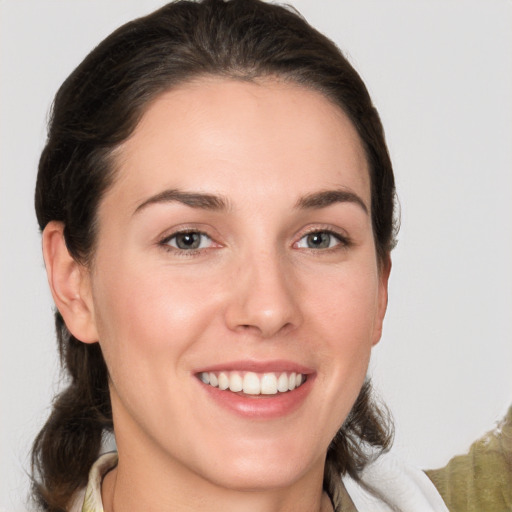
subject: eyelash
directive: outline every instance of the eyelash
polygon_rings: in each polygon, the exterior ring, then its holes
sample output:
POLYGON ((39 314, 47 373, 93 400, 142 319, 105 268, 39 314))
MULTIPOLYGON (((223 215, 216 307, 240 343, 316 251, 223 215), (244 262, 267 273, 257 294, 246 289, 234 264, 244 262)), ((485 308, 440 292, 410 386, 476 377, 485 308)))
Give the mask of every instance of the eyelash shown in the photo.
MULTIPOLYGON (((300 249, 304 249, 310 252, 332 252, 349 248, 354 244, 348 237, 330 229, 317 228, 302 234, 298 241, 294 242, 293 246, 300 249), (297 247, 300 241, 307 237, 319 234, 326 234, 335 239, 338 243, 332 247, 323 248, 297 247)), ((170 245, 171 241, 181 235, 198 235, 202 237, 207 237, 212 243, 216 243, 208 234, 199 230, 189 229, 185 229, 181 231, 178 231, 166 236, 161 240, 158 243, 163 249, 183 257, 192 257, 199 254, 211 247, 192 249, 184 249, 170 245)))
POLYGON ((200 253, 208 248, 187 249, 183 249, 170 245, 171 241, 181 235, 198 235, 202 237, 207 237, 213 244, 214 241, 209 235, 199 230, 191 229, 183 229, 185 230, 178 231, 166 236, 161 240, 157 244, 167 251, 183 257, 191 257, 200 253))
POLYGON ((313 252, 331 252, 345 249, 350 248, 353 244, 351 240, 345 235, 343 235, 338 232, 328 228, 316 228, 303 234, 302 235, 297 242, 293 243, 295 247, 303 239, 312 235, 325 234, 330 236, 334 238, 338 243, 332 247, 322 248, 313 248, 303 247, 303 249, 313 252))

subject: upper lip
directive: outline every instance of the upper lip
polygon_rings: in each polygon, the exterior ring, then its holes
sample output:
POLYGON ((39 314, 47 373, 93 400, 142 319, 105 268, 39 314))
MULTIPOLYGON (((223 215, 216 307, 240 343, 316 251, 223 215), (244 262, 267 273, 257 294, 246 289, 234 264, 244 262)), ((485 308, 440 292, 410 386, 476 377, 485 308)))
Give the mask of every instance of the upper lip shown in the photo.
POLYGON ((314 373, 313 369, 304 365, 294 362, 286 360, 271 360, 267 361, 245 360, 239 361, 231 361, 202 367, 197 369, 194 373, 209 372, 232 371, 239 371, 260 373, 279 372, 291 372, 300 373, 306 375, 314 373))

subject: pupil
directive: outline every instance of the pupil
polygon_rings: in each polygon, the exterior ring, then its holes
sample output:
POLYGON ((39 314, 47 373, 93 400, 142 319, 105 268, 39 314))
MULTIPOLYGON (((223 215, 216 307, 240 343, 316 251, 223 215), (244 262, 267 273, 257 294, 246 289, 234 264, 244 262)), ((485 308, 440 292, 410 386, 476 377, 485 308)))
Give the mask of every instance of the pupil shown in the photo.
POLYGON ((185 233, 178 236, 176 240, 177 246, 181 249, 194 249, 198 247, 200 241, 200 237, 198 233, 185 233))
POLYGON ((308 236, 308 243, 309 247, 318 248, 326 248, 329 246, 330 240, 330 236, 326 233, 314 233, 308 236))

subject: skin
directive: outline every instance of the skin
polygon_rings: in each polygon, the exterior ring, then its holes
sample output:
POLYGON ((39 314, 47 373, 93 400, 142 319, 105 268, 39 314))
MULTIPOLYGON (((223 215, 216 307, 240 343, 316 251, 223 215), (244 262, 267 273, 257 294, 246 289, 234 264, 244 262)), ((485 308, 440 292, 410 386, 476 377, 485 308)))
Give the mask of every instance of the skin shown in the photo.
POLYGON ((73 335, 87 344, 99 341, 109 369, 119 466, 105 477, 102 493, 106 510, 146 510, 299 511, 330 510, 330 504, 321 490, 326 448, 351 409, 365 378, 372 347, 379 341, 386 307, 389 266, 378 263, 372 230, 369 173, 361 142, 349 119, 321 94, 295 85, 270 80, 253 83, 204 78, 166 92, 151 104, 133 134, 116 152, 116 180, 100 203, 98 240, 92 265, 87 269, 74 262, 65 249, 60 223, 50 223, 43 236, 46 265, 55 301, 73 335), (198 369, 240 360, 262 361, 287 360, 312 369, 309 393, 294 411, 269 419, 248 419, 217 404, 196 377, 198 369), (154 200, 167 189, 219 196, 227 203, 223 209, 192 207, 175 200, 154 200), (351 200, 298 208, 301 198, 328 190, 347 192, 351 200), (196 252, 177 249, 172 234, 181 229, 206 233, 196 252), (330 248, 311 248, 307 234, 321 232, 330 248))

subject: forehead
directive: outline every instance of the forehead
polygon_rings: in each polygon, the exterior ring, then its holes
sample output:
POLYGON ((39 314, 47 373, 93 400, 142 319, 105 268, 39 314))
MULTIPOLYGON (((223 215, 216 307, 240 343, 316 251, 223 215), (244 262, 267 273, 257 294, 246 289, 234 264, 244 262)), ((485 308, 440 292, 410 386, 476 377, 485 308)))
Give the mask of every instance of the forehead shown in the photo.
POLYGON ((142 197, 157 193, 163 188, 195 189, 235 196, 241 191, 245 197, 248 189, 252 190, 252 198, 273 194, 276 199, 295 201, 296 197, 314 189, 345 187, 358 193, 370 208, 370 186, 366 159, 360 139, 353 125, 343 111, 319 92, 295 84, 271 80, 249 82, 211 78, 203 78, 165 92, 150 104, 132 135, 117 151, 116 159, 119 185, 125 188, 125 193, 134 203, 142 197))

